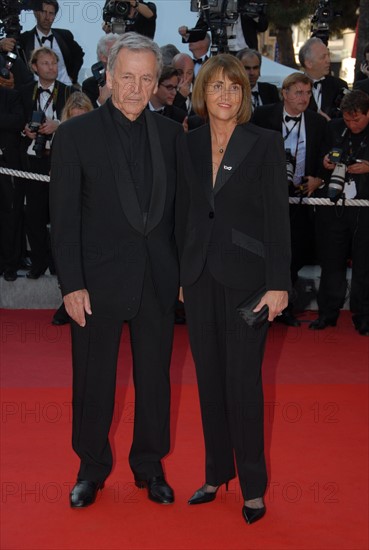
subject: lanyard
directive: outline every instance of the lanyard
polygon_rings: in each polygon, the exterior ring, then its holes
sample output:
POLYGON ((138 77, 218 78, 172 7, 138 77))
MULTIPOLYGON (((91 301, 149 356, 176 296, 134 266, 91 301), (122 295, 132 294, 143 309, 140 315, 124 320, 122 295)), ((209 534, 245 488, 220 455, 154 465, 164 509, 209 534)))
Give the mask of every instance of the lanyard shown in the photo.
MULTIPOLYGON (((52 93, 49 97, 43 109, 42 109, 45 114, 47 110, 51 103, 52 101, 53 103, 53 111, 55 111, 55 107, 57 99, 58 91, 58 87, 56 82, 55 81, 54 89, 52 93)), ((36 103, 36 111, 37 109, 37 104, 36 102, 38 98, 39 102, 38 85, 37 83, 35 84, 33 95, 33 100, 34 104, 36 103)), ((40 101, 39 104, 40 106, 40 101)), ((41 110, 41 105, 40 108, 41 110)))
POLYGON ((286 141, 298 123, 298 130, 296 147, 294 157, 296 158, 298 150, 299 140, 301 129, 302 114, 298 121, 295 121, 294 125, 292 126, 290 130, 288 128, 284 120, 283 119, 283 123, 284 125, 286 130, 286 134, 284 138, 283 138, 285 143, 286 141))

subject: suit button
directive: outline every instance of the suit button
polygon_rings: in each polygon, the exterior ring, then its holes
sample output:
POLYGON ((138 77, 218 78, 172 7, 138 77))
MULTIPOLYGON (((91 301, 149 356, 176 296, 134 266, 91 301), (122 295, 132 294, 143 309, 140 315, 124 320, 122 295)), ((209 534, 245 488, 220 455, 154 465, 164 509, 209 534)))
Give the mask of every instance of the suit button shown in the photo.
POLYGON ((213 219, 215 215, 213 211, 212 211, 210 212, 209 213, 209 218, 212 219, 213 219))

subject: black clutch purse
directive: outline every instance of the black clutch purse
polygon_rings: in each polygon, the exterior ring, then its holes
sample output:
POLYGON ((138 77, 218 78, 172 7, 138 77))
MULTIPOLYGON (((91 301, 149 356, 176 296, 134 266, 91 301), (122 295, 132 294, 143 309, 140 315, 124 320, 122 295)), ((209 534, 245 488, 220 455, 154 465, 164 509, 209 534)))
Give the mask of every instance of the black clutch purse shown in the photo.
POLYGON ((237 310, 243 320, 251 327, 256 329, 260 327, 267 322, 269 313, 269 307, 265 304, 259 312, 254 312, 253 309, 257 306, 260 301, 262 297, 266 292, 266 289, 263 287, 253 294, 253 295, 243 302, 237 307, 237 310))

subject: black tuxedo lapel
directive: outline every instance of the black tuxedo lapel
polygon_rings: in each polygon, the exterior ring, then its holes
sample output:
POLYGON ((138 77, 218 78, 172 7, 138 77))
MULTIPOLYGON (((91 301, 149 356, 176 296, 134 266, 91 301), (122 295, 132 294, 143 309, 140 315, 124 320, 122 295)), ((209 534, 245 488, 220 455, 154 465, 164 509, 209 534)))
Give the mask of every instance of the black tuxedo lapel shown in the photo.
POLYGON ((153 180, 150 204, 145 233, 149 233, 160 221, 162 219, 165 203, 166 196, 167 176, 166 168, 164 160, 159 133, 156 122, 153 115, 146 108, 145 115, 149 143, 150 145, 151 157, 153 173, 153 180))
POLYGON ((187 161, 191 163, 191 158, 192 160, 193 166, 198 179, 198 184, 203 190, 208 201, 212 208, 214 208, 214 200, 212 180, 212 160, 211 145, 210 126, 207 124, 200 127, 189 134, 188 145, 189 145, 190 157, 187 161))
POLYGON ((259 138, 260 137, 250 131, 248 127, 244 125, 238 125, 235 129, 231 137, 224 155, 222 163, 218 171, 213 193, 218 193, 221 189, 235 173, 240 164, 244 161, 245 157, 249 154, 259 138))
POLYGON ((117 129, 110 113, 108 105, 104 104, 99 110, 102 120, 102 127, 105 134, 105 139, 114 177, 122 208, 127 219, 133 228, 140 233, 143 234, 145 230, 144 223, 136 192, 129 168, 129 164, 124 151, 121 146, 121 143, 117 129))
POLYGON ((314 151, 313 147, 314 135, 314 121, 310 118, 308 109, 304 113, 305 126, 306 142, 305 165, 305 175, 310 175, 311 168, 314 164, 314 158, 313 160, 314 151))
POLYGON ((54 37, 60 48, 65 64, 67 65, 68 60, 69 56, 71 53, 69 50, 67 42, 65 40, 60 32, 56 29, 51 29, 52 34, 53 33, 54 37))

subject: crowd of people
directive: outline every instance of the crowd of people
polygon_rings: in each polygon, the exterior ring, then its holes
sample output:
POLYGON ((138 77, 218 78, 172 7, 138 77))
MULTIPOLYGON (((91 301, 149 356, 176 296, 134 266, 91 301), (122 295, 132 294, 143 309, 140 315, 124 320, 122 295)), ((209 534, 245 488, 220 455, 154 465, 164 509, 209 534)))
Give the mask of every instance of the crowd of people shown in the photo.
MULTIPOLYGON (((201 15, 195 29, 205 32, 194 42, 187 26, 178 30, 190 53, 182 53, 171 43, 160 48, 154 43, 156 7, 152 2, 129 0, 129 32, 118 34, 114 23, 103 21, 104 34, 97 43, 97 61, 92 76, 78 84, 84 53, 69 30, 52 28, 58 9, 58 0, 44 0, 41 11, 35 11, 36 27, 22 34, 18 46, 21 53, 8 76, 0 76, 0 165, 52 177, 50 183, 0 175, 1 213, 0 232, 0 270, 6 282, 15 282, 19 268, 28 266, 27 279, 39 279, 48 268, 58 276, 63 302, 54 318, 54 324, 71 323, 73 352, 73 447, 82 462, 70 502, 73 509, 92 505, 112 467, 112 455, 108 437, 114 404, 116 363, 123 324, 128 321, 131 339, 136 397, 134 435, 129 461, 137 486, 147 488, 149 499, 165 505, 174 502, 174 492, 166 480, 161 460, 169 451, 169 369, 179 284, 183 287, 190 342, 197 372, 206 452, 205 484, 188 500, 191 505, 214 501, 218 487, 235 476, 234 455, 244 501, 242 513, 247 524, 259 520, 266 513, 263 498, 267 482, 263 442, 263 399, 260 375, 268 323, 274 320, 292 327, 299 326, 292 290, 304 265, 318 261, 323 269, 318 297, 319 315, 309 326, 313 331, 335 326, 346 295, 346 268, 350 260, 352 267, 350 306, 355 329, 360 335, 369 336, 369 207, 347 204, 341 198, 369 200, 369 126, 368 63, 362 63, 363 77, 350 93, 346 82, 330 74, 329 49, 319 38, 310 38, 299 51, 301 70, 285 78, 281 91, 269 83, 259 81, 262 59, 257 47, 257 33, 268 28, 266 15, 240 16, 229 54, 209 55, 211 38, 201 15), (268 312, 259 326, 248 326, 238 315, 238 305, 258 293, 250 317, 268 312), (332 206, 309 206, 302 198, 332 198, 332 206), (288 196, 300 199, 289 207, 288 196), (27 262, 28 241, 31 263, 27 262)), ((13 37, 0 40, 0 50, 5 54, 16 47, 13 37)))

